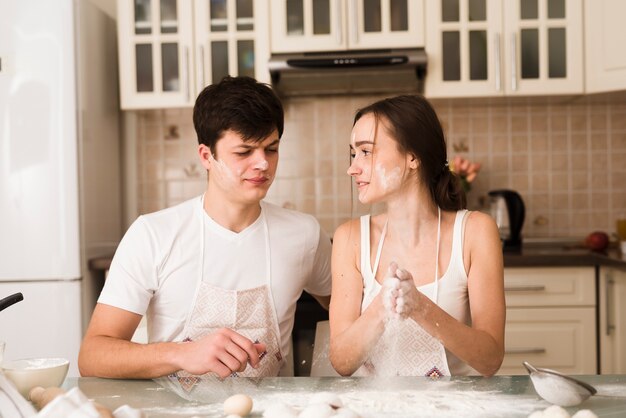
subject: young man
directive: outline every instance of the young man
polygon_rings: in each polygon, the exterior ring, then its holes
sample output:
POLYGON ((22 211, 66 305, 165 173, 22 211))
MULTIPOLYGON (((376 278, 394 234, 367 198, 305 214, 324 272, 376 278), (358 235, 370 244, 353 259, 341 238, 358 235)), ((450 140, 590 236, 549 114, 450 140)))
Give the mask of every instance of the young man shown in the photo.
POLYGON ((116 252, 107 279, 83 341, 79 357, 79 368, 82 375, 116 378, 154 378, 178 372, 179 376, 204 374, 254 376, 289 375, 292 365, 285 364, 297 300, 303 289, 312 294, 326 308, 330 298, 330 240, 313 217, 263 202, 277 170, 279 144, 283 129, 283 108, 278 98, 268 86, 246 77, 226 77, 219 83, 205 88, 196 99, 193 117, 199 143, 198 151, 201 163, 208 173, 207 187, 203 195, 173 207, 139 217, 127 231, 116 252), (130 341, 143 315, 147 316, 149 344, 138 344, 130 341))

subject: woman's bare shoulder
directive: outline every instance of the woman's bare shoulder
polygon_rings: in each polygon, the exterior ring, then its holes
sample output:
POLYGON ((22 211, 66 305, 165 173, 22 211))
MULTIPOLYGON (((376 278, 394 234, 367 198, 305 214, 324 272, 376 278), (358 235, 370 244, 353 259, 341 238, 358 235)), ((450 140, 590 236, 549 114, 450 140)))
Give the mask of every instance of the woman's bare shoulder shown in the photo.
POLYGON ((489 214, 479 211, 470 210, 467 214, 467 222, 466 220, 467 228, 471 226, 480 228, 485 227, 496 226, 493 218, 489 214))
POLYGON ((335 231, 333 237, 333 243, 350 242, 360 239, 360 219, 356 218, 345 222, 338 227, 335 231))
POLYGON ((465 224, 465 236, 471 240, 469 241, 482 241, 489 238, 499 238, 498 228, 493 218, 488 214, 478 211, 469 211, 465 224))
POLYGON ((472 211, 467 216, 464 234, 464 240, 466 250, 466 254, 471 254, 471 259, 474 260, 487 258, 495 260, 494 254, 499 254, 501 259, 502 253, 502 245, 498 228, 493 218, 489 215, 485 213, 477 211, 472 211))

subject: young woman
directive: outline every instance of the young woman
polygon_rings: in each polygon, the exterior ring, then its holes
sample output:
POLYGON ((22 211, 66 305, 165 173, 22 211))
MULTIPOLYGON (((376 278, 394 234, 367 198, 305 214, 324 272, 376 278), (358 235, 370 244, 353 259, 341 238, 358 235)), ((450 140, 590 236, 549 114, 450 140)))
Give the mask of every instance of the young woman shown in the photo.
POLYGON ((355 117, 350 144, 353 159, 347 173, 355 179, 359 201, 365 204, 386 203, 386 212, 376 216, 367 215, 341 225, 335 232, 332 259, 332 296, 330 310, 330 358, 334 368, 342 375, 463 375, 479 373, 488 377, 496 373, 503 359, 505 311, 502 252, 496 223, 487 214, 465 211, 465 199, 458 178, 449 170, 442 127, 432 106, 422 96, 399 96, 376 102, 358 111, 355 117))

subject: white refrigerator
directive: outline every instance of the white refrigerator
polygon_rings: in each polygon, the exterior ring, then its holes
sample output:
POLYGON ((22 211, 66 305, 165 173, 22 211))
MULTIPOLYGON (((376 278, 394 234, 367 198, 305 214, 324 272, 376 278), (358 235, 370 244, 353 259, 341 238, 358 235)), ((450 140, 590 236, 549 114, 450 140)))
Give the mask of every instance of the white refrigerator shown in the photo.
POLYGON ((84 329, 101 285, 87 267, 88 258, 110 252, 115 246, 121 233, 119 114, 117 102, 116 51, 109 46, 115 43, 115 21, 86 0, 0 0, 0 298, 21 291, 24 300, 0 312, 0 339, 6 343, 4 360, 34 357, 63 357, 70 360, 70 376, 78 375, 77 356, 84 329))

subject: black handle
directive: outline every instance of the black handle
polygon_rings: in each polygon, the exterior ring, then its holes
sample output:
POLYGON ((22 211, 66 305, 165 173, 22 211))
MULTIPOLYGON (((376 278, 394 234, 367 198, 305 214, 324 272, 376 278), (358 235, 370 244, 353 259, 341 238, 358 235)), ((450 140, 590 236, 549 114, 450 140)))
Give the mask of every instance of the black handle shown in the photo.
POLYGON ((0 300, 0 311, 1 311, 10 306, 14 304, 23 300, 24 299, 22 293, 17 293, 13 294, 0 300))
POLYGON ((360 57, 346 55, 348 56, 340 56, 329 58, 306 58, 302 59, 296 58, 287 60, 288 66, 303 68, 326 68, 349 67, 391 66, 405 64, 409 61, 406 56, 394 56, 372 57, 360 57))

